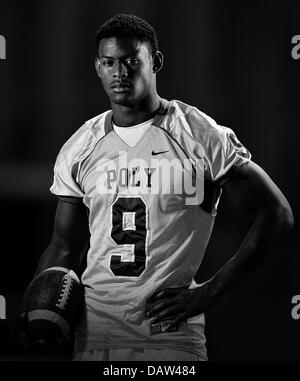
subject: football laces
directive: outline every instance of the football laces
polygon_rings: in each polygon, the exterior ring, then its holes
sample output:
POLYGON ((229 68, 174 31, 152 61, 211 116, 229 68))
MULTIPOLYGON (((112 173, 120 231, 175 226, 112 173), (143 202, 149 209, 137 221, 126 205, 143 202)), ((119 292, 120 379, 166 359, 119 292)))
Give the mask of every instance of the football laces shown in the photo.
POLYGON ((71 276, 68 274, 66 274, 63 279, 63 283, 59 297, 55 306, 62 310, 65 310, 68 302, 75 279, 71 276))

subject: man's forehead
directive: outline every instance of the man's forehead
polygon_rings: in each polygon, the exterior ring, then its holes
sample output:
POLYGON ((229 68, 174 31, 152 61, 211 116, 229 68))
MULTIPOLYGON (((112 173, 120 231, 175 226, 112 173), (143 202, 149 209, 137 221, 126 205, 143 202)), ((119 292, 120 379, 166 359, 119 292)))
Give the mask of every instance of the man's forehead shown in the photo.
POLYGON ((139 41, 136 37, 111 37, 107 38, 103 38, 100 42, 99 47, 99 56, 104 56, 121 55, 119 54, 125 55, 129 55, 141 53, 141 54, 150 52, 149 51, 147 42, 143 42, 139 41))

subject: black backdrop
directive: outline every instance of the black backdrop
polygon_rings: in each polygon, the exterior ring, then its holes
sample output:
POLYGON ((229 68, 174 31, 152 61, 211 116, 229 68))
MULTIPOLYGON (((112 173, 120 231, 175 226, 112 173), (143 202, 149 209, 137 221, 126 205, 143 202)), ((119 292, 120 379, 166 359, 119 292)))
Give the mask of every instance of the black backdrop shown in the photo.
MULTIPOLYGON (((296 156, 299 139, 299 113, 300 61, 292 58, 292 36, 300 34, 300 5, 295 2, 249 1, 240 2, 209 0, 126 0, 94 1, 72 0, 51 1, 47 0, 34 1, 0 0, 0 34, 6 38, 6 60, 0 60, 0 196, 1 232, 0 294, 6 297, 8 319, 0 321, 0 359, 23 359, 23 355, 11 343, 8 333, 17 312, 24 289, 31 279, 40 255, 49 241, 56 202, 48 190, 52 180, 52 167, 59 149, 66 139, 86 120, 110 107, 94 71, 94 35, 98 25, 116 13, 134 13, 148 20, 158 31, 160 50, 165 54, 165 67, 158 77, 159 95, 169 99, 178 99, 196 106, 222 124, 231 127, 251 152, 255 161, 265 169, 282 190, 290 202, 295 215, 296 226, 284 245, 272 252, 266 262, 237 289, 228 295, 207 314, 207 334, 210 360, 300 360, 297 347, 300 337, 300 321, 293 320, 291 298, 300 293, 298 242, 297 237, 298 191, 298 161, 296 156)), ((201 282, 211 275, 234 253, 247 227, 247 223, 241 223, 242 213, 234 210, 228 199, 222 197, 214 232, 197 279, 201 282)))

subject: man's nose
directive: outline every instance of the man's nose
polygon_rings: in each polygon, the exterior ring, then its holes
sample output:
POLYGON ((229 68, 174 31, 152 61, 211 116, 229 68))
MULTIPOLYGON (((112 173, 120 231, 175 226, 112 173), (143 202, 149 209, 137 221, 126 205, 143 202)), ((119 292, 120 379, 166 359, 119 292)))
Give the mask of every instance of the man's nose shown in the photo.
POLYGON ((113 76, 116 78, 127 78, 128 74, 128 71, 126 65, 125 65, 121 62, 117 62, 115 66, 115 70, 113 76))

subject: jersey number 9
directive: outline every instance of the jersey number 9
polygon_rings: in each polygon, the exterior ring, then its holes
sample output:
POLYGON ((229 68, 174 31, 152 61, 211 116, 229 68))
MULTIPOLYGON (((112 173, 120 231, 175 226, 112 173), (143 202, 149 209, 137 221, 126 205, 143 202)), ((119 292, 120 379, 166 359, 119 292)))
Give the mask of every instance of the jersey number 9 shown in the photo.
POLYGON ((122 255, 112 255, 111 258, 110 267, 115 276, 139 277, 145 269, 146 257, 145 244, 147 235, 146 220, 146 206, 144 202, 141 198, 127 197, 120 197, 114 202, 112 209, 112 227, 111 236, 117 245, 134 245, 134 262, 122 261, 122 255), (126 215, 131 217, 131 223, 128 228, 124 223, 126 220, 126 215))

